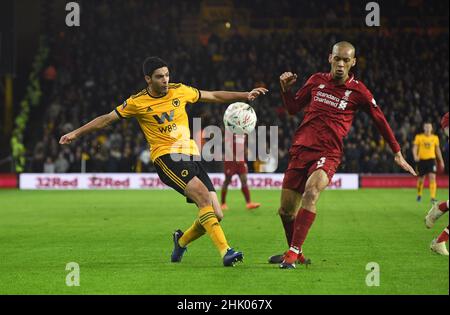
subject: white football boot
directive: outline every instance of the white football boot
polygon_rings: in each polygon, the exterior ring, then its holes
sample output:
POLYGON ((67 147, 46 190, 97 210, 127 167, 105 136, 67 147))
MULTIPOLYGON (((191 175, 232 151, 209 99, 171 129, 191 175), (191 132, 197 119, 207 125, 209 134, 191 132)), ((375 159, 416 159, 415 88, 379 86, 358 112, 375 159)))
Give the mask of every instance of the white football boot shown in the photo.
POLYGON ((437 244, 436 239, 433 239, 432 243, 431 241, 430 249, 438 254, 446 256, 449 256, 449 253, 447 249, 445 243, 447 242, 442 242, 438 243, 437 244))
POLYGON ((425 218, 425 224, 428 229, 432 228, 437 220, 442 216, 444 212, 440 211, 439 208, 439 203, 434 203, 428 213, 425 218))

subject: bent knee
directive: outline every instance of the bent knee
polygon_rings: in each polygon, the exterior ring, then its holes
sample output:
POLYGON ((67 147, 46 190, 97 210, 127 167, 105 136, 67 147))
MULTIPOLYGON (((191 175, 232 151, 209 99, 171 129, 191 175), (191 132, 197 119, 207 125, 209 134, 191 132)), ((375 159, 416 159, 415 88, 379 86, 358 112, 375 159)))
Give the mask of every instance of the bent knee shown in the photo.
POLYGON ((320 191, 318 189, 312 188, 305 190, 305 191, 303 195, 303 199, 306 201, 311 202, 316 202, 318 199, 320 195, 320 191))
POLYGON ((215 212, 216 217, 219 222, 221 222, 224 216, 223 213, 219 213, 215 212))
POLYGON ((295 216, 295 211, 296 211, 295 207, 280 207, 278 210, 279 215, 283 217, 295 216))
POLYGON ((204 193, 205 192, 202 192, 197 195, 197 200, 196 202, 200 208, 207 207, 205 206, 209 206, 213 203, 212 202, 211 198, 208 192, 204 193))

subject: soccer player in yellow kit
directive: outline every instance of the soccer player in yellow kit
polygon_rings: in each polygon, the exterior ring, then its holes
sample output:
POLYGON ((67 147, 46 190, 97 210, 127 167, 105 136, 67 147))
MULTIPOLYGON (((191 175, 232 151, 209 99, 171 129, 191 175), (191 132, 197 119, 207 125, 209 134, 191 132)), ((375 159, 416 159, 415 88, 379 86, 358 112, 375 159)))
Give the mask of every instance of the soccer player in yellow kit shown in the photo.
POLYGON ((418 179, 417 184, 417 201, 421 201, 424 184, 425 176, 429 175, 429 185, 431 201, 436 203, 436 192, 437 188, 436 177, 436 157, 441 169, 444 169, 444 163, 439 145, 439 140, 438 136, 432 133, 433 128, 431 123, 426 122, 423 126, 424 133, 416 135, 413 146, 413 153, 414 159, 417 164, 418 179))
POLYGON ((263 88, 256 88, 249 92, 205 91, 190 87, 180 83, 176 84, 169 83, 169 69, 167 63, 158 57, 149 57, 144 61, 143 72, 147 87, 139 93, 130 97, 110 113, 98 117, 81 127, 61 137, 59 144, 68 144, 86 134, 106 127, 119 119, 136 118, 150 146, 151 157, 160 178, 163 182, 188 198, 188 202, 195 202, 199 210, 197 218, 191 227, 183 233, 180 229, 173 233, 174 248, 171 258, 171 262, 180 262, 188 244, 207 233, 210 237, 219 251, 222 258, 224 266, 232 266, 237 262, 243 260, 243 253, 235 251, 229 246, 219 222, 224 217, 214 188, 208 175, 200 163, 200 154, 197 146, 190 136, 188 117, 185 108, 187 103, 205 102, 220 103, 226 103, 240 101, 251 101, 268 91, 263 88))

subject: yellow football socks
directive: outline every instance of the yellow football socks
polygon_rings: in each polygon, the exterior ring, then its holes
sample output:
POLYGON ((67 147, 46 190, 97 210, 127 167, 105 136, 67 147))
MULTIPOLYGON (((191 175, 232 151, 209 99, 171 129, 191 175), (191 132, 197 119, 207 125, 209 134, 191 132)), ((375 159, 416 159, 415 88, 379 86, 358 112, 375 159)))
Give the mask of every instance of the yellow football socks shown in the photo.
POLYGON ((420 198, 422 196, 424 184, 424 181, 420 179, 418 179, 417 184, 417 194, 420 198))
POLYGON ((199 209, 199 221, 208 234, 219 251, 222 257, 225 255, 229 246, 226 239, 223 231, 219 223, 215 214, 212 205, 199 209))
POLYGON ((436 180, 431 180, 429 184, 430 194, 431 199, 436 199, 436 197, 437 185, 436 180))
POLYGON ((185 247, 186 246, 206 233, 206 231, 200 223, 198 219, 196 219, 192 226, 187 230, 186 230, 182 236, 178 241, 178 242, 181 247, 185 247))

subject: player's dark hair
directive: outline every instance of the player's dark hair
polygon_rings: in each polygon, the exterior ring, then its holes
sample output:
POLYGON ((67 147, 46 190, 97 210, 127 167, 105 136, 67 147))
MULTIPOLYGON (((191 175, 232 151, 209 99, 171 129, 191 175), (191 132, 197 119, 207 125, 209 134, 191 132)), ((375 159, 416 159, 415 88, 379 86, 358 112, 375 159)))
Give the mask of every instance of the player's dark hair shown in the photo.
POLYGON ((152 57, 147 57, 143 63, 143 73, 145 77, 147 75, 151 77, 154 71, 157 69, 164 67, 168 67, 168 65, 165 61, 160 58, 155 56, 150 56, 152 57))

